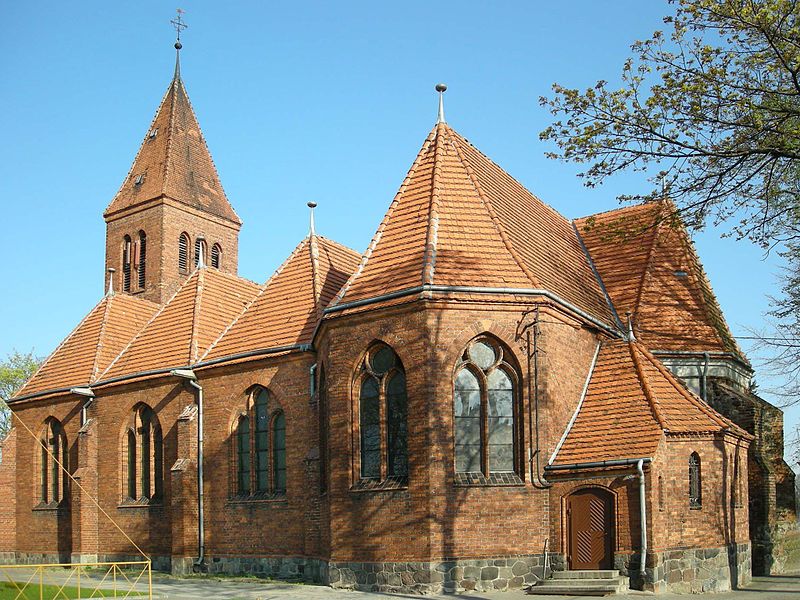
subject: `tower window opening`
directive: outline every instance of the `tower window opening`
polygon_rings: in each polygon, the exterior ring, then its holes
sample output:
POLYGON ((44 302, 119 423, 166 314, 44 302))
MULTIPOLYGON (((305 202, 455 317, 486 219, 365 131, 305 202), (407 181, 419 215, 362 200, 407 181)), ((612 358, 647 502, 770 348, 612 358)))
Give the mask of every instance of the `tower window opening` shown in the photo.
POLYGON ((189 261, 188 257, 189 247, 189 237, 187 233, 182 233, 179 238, 178 259, 178 267, 180 273, 186 273, 188 270, 188 265, 189 261))
POLYGON ((222 251, 220 245, 215 243, 212 247, 211 254, 211 266, 215 268, 219 269, 221 265, 221 261, 222 251))
POLYGON ((126 234, 123 239, 122 271, 123 275, 122 287, 124 292, 130 292, 131 288, 131 268, 133 256, 133 247, 131 238, 126 234))
POLYGON ((144 231, 139 231, 139 240, 137 262, 136 266, 138 271, 138 289, 144 289, 146 281, 146 243, 147 237, 144 231))

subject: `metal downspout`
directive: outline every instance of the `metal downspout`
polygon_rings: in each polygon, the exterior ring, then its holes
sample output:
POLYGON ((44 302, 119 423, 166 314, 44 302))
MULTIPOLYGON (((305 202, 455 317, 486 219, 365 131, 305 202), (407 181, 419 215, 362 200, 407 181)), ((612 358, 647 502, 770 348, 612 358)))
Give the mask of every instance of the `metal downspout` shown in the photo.
POLYGON ((204 471, 203 467, 204 461, 204 396, 202 386, 195 380, 189 380, 189 384, 197 390, 198 421, 197 434, 197 477, 198 529, 198 559, 194 566, 195 570, 203 572, 206 570, 205 559, 204 505, 204 471))
POLYGON ((644 460, 639 459, 636 464, 639 480, 639 488, 641 540, 641 549, 640 574, 643 581, 646 569, 647 545, 647 526, 645 476, 643 469, 644 460))

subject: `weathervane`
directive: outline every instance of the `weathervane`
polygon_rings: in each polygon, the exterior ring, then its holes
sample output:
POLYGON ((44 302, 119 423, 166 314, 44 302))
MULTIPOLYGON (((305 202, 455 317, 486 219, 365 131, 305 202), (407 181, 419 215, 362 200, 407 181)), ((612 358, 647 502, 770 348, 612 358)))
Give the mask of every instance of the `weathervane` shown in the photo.
POLYGON ((182 9, 177 7, 176 11, 177 15, 176 18, 170 21, 177 33, 175 47, 179 51, 182 47, 180 40, 180 35, 182 30, 187 28, 189 26, 182 21, 182 16, 186 12, 182 9))

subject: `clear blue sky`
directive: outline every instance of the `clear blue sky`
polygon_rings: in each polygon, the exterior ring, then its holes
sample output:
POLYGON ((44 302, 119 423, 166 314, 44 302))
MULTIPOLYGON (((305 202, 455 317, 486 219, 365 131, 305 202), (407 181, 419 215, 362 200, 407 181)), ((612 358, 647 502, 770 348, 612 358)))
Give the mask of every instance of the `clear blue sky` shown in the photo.
MULTIPOLYGON (((570 218, 614 208, 617 194, 646 190, 647 183, 633 174, 592 191, 581 186, 577 167, 547 160, 538 135, 551 118, 537 103, 553 82, 584 88, 599 79, 615 80, 632 41, 650 35, 670 8, 663 0, 543 2, 410 1, 398 2, 184 2, 189 29, 183 33, 182 75, 229 198, 245 224, 240 239, 240 275, 264 282, 307 231, 307 200, 318 201, 318 231, 362 252, 437 116, 434 83, 447 82, 446 113, 449 123, 539 196, 570 218)), ((47 355, 102 295, 105 229, 101 214, 119 188, 171 77, 174 61, 173 4, 151 1, 5 2, 0 10, 0 132, 0 194, 2 209, 0 279, 4 284, 0 357, 15 349, 47 355)), ((747 327, 760 328, 770 295, 776 293, 777 261, 744 242, 720 239, 718 230, 696 236, 698 250, 735 336, 748 335, 747 327)), ((787 411, 787 430, 795 427, 800 410, 787 411)))

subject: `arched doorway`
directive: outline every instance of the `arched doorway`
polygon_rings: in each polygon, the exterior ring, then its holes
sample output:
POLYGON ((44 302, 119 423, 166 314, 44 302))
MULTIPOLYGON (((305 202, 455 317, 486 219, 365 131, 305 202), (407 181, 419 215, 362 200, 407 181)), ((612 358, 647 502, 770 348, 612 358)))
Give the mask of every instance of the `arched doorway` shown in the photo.
POLYGON ((599 488, 586 488, 569 495, 566 502, 567 522, 568 568, 574 570, 590 570, 609 569, 613 567, 615 517, 614 512, 614 497, 609 491, 599 488))

